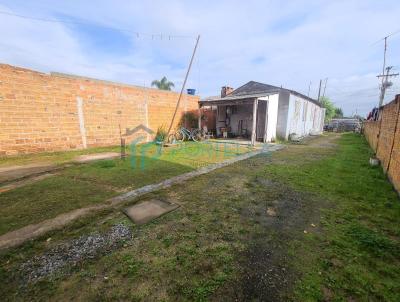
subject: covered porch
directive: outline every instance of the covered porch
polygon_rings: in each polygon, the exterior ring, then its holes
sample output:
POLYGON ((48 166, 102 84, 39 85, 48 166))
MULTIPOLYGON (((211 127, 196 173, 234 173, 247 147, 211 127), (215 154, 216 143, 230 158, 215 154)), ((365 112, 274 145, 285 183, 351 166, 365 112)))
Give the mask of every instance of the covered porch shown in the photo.
MULTIPOLYGON (((199 106, 200 116, 204 107, 209 106, 216 107, 215 130, 215 135, 217 139, 229 141, 233 140, 238 143, 245 144, 249 144, 254 146, 258 143, 272 142, 275 138, 276 127, 272 125, 274 118, 270 118, 273 113, 272 103, 269 96, 255 97, 229 97, 208 101, 200 101, 199 106)), ((199 118, 199 127, 202 127, 201 120, 199 118)))

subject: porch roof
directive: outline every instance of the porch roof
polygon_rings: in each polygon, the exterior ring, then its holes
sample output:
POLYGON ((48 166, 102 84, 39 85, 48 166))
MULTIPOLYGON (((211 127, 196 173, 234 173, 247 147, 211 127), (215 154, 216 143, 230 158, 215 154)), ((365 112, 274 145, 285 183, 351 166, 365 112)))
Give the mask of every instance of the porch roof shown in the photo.
POLYGON ((229 95, 225 97, 221 98, 216 98, 203 100, 199 101, 200 106, 217 105, 232 105, 247 104, 252 103, 255 99, 278 93, 279 92, 271 93, 273 92, 269 93, 265 93, 251 94, 238 96, 234 95, 231 96, 229 95))

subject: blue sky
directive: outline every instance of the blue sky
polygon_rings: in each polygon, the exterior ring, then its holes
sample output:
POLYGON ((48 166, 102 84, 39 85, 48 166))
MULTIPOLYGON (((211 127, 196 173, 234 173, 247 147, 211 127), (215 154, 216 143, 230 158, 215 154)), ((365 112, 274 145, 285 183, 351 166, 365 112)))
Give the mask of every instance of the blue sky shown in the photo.
MULTIPOLYGON (((372 44, 387 34, 399 30, 400 2, 396 1, 296 1, 123 1, 78 1, 74 0, 42 1, 0 0, 0 11, 39 18, 63 20, 67 23, 43 22, 0 14, 0 62, 29 68, 46 72, 57 71, 134 84, 149 86, 153 79, 158 79, 165 75, 176 84, 179 91, 197 34, 201 35, 200 45, 189 80, 188 88, 196 88, 201 96, 217 95, 224 84, 236 87, 253 80, 293 89, 306 94, 311 80, 311 97, 317 96, 319 79, 329 78, 326 93, 336 105, 343 108, 346 114, 360 113, 365 115, 378 101, 379 90, 376 75, 382 70, 383 41, 372 44)), ((395 67, 397 73, 400 69, 400 33, 389 38, 387 63, 395 67)), ((398 76, 384 101, 389 102, 396 93, 400 93, 400 80, 398 76)))

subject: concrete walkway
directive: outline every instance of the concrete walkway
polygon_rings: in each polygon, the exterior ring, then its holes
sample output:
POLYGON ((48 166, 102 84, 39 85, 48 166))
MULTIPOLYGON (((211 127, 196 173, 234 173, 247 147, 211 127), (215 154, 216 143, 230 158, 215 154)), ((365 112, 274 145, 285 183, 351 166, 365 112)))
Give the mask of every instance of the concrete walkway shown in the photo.
POLYGON ((285 147, 281 145, 272 145, 266 149, 262 149, 240 155, 222 162, 203 167, 197 170, 179 175, 165 180, 159 183, 145 186, 112 198, 101 204, 78 209, 59 215, 54 218, 46 220, 36 224, 32 224, 27 226, 0 236, 0 250, 17 246, 28 240, 36 238, 43 235, 48 232, 53 230, 60 229, 78 218, 79 218, 97 211, 109 208, 117 207, 127 201, 157 190, 163 189, 182 182, 197 176, 199 176, 229 165, 239 161, 245 160, 262 153, 274 152, 285 147))

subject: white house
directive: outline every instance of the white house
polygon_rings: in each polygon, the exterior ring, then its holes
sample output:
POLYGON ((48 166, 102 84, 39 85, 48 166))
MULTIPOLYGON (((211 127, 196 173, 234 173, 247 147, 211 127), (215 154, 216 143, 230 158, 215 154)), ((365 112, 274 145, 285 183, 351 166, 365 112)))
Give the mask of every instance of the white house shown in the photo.
POLYGON ((216 108, 215 130, 217 136, 246 138, 250 139, 253 145, 257 141, 268 142, 272 142, 278 137, 287 140, 291 134, 295 134, 298 136, 306 136, 310 134, 318 134, 322 133, 324 124, 325 110, 318 101, 304 95, 295 91, 266 84, 251 81, 235 90, 229 87, 222 87, 221 93, 221 97, 213 97, 204 99, 199 102, 200 108, 207 107, 216 108))

